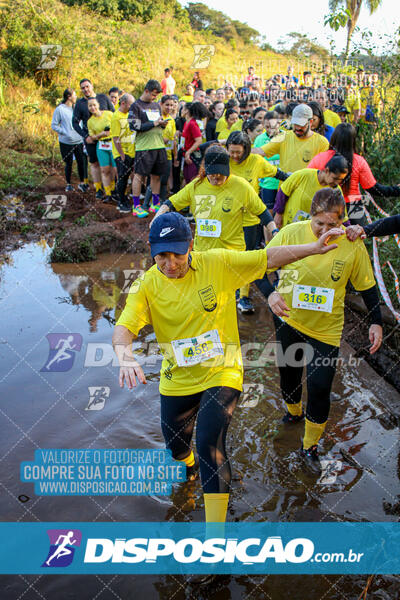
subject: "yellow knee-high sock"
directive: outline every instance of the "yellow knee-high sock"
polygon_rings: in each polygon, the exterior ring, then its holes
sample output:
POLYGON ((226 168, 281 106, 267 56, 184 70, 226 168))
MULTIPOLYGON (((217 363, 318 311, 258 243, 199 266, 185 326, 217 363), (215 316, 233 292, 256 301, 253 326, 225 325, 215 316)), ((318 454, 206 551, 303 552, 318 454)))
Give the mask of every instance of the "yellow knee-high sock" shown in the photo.
POLYGON ((106 196, 111 196, 111 187, 110 185, 108 186, 104 186, 106 196))
POLYGON ((84 178, 84 184, 89 184, 89 178, 84 178))
POLYGON ((245 297, 249 297, 250 288, 250 284, 246 284, 246 285, 240 288, 240 298, 245 297))
POLYGON ((191 451, 189 455, 185 458, 181 459, 181 462, 183 462, 189 467, 193 466, 195 463, 195 459, 193 451, 191 451))
POLYGON ((305 424, 305 432, 303 442, 303 448, 307 449, 314 445, 318 444, 319 441, 325 429, 327 421, 321 424, 311 422, 306 417, 305 424))
POLYGON ((302 403, 301 401, 299 402, 294 404, 290 404, 286 403, 287 408, 289 413, 293 416, 301 416, 302 412, 302 403))
POLYGON ((96 192, 102 189, 102 183, 100 182, 94 182, 94 184, 96 192))
POLYGON ((226 516, 229 498, 229 493, 204 493, 205 511, 206 518, 206 522, 219 522, 221 523, 226 521, 226 516))

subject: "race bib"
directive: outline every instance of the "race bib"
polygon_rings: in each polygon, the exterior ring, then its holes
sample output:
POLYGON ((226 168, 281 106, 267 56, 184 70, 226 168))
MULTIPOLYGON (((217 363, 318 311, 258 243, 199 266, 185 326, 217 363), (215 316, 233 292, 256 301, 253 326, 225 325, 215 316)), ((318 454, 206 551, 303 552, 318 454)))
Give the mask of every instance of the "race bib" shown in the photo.
POLYGON ((301 309, 318 311, 330 313, 332 312, 333 303, 335 291, 334 289, 301 285, 295 285, 293 289, 292 308, 297 308, 301 309))
POLYGON ((197 219, 197 233, 199 236, 206 237, 219 238, 221 233, 221 223, 219 220, 209 219, 197 219))
POLYGON ((167 141, 165 146, 167 150, 172 150, 174 145, 174 140, 169 140, 167 141))
POLYGON ((298 210, 292 221, 293 223, 296 222, 310 219, 310 215, 306 212, 302 210, 298 210))
POLYGON ((152 110, 150 109, 145 111, 147 116, 149 120, 153 122, 159 119, 160 118, 160 114, 158 110, 152 110))
POLYGON ((112 142, 110 141, 104 141, 100 140, 99 143, 99 149, 107 151, 111 151, 112 149, 112 142))
POLYGON ((224 353, 217 328, 195 337, 177 340, 171 342, 178 366, 183 367, 190 367, 220 355, 223 357, 224 353))

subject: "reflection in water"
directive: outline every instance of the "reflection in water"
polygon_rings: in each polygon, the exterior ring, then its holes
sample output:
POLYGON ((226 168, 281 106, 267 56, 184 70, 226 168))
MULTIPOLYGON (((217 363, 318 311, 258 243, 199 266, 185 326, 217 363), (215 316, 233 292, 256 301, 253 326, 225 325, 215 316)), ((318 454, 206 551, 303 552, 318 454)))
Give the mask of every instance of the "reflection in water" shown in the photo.
MULTIPOLYGON (((155 349, 154 362, 146 361, 145 370, 149 383, 130 393, 118 387, 117 367, 85 368, 83 354, 90 340, 110 344, 112 329, 124 305, 129 287, 151 264, 151 259, 138 255, 107 255, 92 263, 73 265, 46 265, 45 247, 31 245, 16 253, 2 267, 1 295, 3 312, 9 318, 1 324, 4 343, 0 347, 4 367, 2 435, 0 439, 0 477, 9 492, 2 497, 2 513, 4 520, 73 521, 202 521, 205 516, 200 481, 176 486, 171 496, 149 497, 36 497, 31 484, 22 484, 19 478, 19 462, 32 459, 34 450, 40 447, 83 448, 162 448, 163 442, 160 427, 158 384, 160 363, 155 349), (49 352, 46 335, 50 332, 80 332, 84 342, 72 369, 66 373, 39 373, 49 352), (87 409, 90 398, 89 389, 100 391, 91 395, 100 403, 106 389, 111 390, 100 410, 87 409), (17 500, 22 493, 31 498, 26 504, 17 500)), ((249 349, 245 371, 248 397, 241 399, 233 416, 227 442, 233 470, 233 487, 228 519, 232 521, 392 521, 399 518, 399 467, 397 463, 398 432, 397 423, 380 401, 359 368, 344 363, 338 370, 333 389, 332 413, 322 445, 321 457, 327 461, 325 476, 317 481, 302 471, 297 452, 303 433, 303 425, 286 426, 280 423, 284 408, 280 393, 278 370, 272 360, 256 367, 250 363, 256 358, 249 349)), ((255 598, 307 600, 358 598, 367 578, 357 577, 268 576, 219 578, 209 589, 197 589, 181 576, 165 576, 41 578, 34 586, 45 598, 64 597, 66 584, 80 600, 101 597, 102 579, 108 586, 103 597, 162 599, 209 598, 224 599, 255 598), (293 590, 301 590, 301 595, 293 596, 293 590)), ((238 317, 241 343, 265 343, 274 341, 274 330, 263 301, 256 296, 256 315, 238 317)), ((11 599, 24 595, 29 584, 15 578, 2 578, 11 599)), ((380 577, 380 592, 390 588, 392 583, 388 577, 380 577)), ((154 343, 154 333, 140 333, 139 339, 154 343)))

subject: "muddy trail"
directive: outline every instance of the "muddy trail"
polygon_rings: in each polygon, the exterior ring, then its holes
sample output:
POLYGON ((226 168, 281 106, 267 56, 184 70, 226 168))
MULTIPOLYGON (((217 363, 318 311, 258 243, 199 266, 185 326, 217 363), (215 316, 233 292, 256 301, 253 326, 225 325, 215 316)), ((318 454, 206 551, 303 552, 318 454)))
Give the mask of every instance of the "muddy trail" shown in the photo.
MULTIPOLYGON (((144 365, 148 384, 132 392, 120 388, 117 380, 118 368, 112 365, 111 332, 126 299, 129 282, 152 264, 147 251, 98 254, 96 261, 73 263, 49 263, 53 244, 42 238, 11 253, 1 268, 0 296, 3 310, 0 351, 3 366, 0 447, 1 514, 4 521, 202 521, 205 515, 200 481, 176 485, 171 496, 101 497, 35 496, 32 484, 20 481, 19 463, 32 459, 37 448, 164 448, 160 424, 158 387, 160 360, 158 352, 144 365), (82 340, 70 369, 63 372, 42 372, 49 355, 49 334, 70 332, 82 340), (100 410, 89 410, 92 390, 100 387, 107 391, 100 410), (103 348, 95 365, 93 360, 95 348, 103 348)), ((297 522, 368 521, 397 522, 400 515, 398 436, 400 395, 344 341, 332 393, 332 407, 327 429, 320 447, 324 473, 317 479, 303 470, 298 454, 304 427, 300 423, 289 428, 280 423, 284 409, 280 393, 278 370, 273 361, 259 360, 260 353, 274 338, 273 322, 258 291, 252 291, 257 313, 238 317, 245 367, 245 391, 234 414, 226 442, 233 470, 233 484, 227 520, 239 522, 288 521, 297 522)), ((213 598, 220 600, 249 598, 272 600, 357 600, 368 585, 368 598, 392 600, 398 597, 399 579, 389 575, 375 577, 342 575, 316 576, 271 575, 259 576, 222 576, 201 590, 183 576, 113 576, 55 576, 1 576, 0 586, 8 600, 60 597, 83 600, 116 598, 183 599, 213 598)), ((153 331, 147 328, 138 335, 137 350, 155 342, 153 331)), ((360 336, 360 322, 347 323, 348 335, 360 336)), ((147 223, 134 224, 144 238, 147 223)), ((130 228, 130 217, 124 220, 130 228)))

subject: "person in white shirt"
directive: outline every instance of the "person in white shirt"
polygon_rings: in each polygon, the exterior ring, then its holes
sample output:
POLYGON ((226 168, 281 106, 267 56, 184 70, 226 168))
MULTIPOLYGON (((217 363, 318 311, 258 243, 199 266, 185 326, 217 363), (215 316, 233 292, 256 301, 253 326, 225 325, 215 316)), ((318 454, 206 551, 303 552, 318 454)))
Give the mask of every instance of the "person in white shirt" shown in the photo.
POLYGON ((171 69, 172 68, 165 68, 164 71, 164 78, 161 82, 161 86, 163 94, 164 95, 173 95, 175 90, 176 83, 172 76, 171 69))

